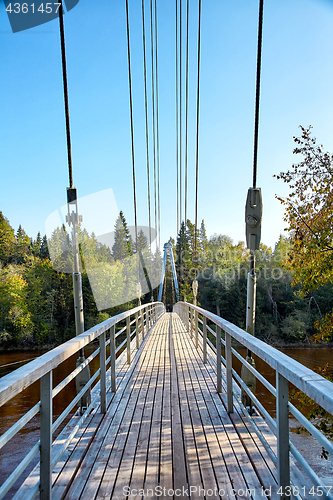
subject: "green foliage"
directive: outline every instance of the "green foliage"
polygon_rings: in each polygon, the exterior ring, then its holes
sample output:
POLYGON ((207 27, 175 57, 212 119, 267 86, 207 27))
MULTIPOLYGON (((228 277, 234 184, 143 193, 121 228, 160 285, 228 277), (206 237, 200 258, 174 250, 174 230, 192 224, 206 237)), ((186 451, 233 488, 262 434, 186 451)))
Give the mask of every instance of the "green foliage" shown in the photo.
MULTIPOLYGON (((292 343, 309 343, 311 338, 315 333, 315 324, 333 305, 333 295, 331 291, 331 285, 327 284, 308 294, 302 294, 300 284, 293 284, 295 271, 284 265, 292 246, 292 240, 281 235, 273 250, 262 243, 256 254, 257 293, 256 308, 256 322, 255 335, 263 340, 276 345, 292 343)), ((249 267, 249 252, 242 241, 234 245, 228 236, 216 234, 207 238, 203 221, 198 235, 197 266, 194 260, 194 226, 189 220, 186 227, 182 224, 177 240, 175 259, 180 284, 181 298, 185 296, 187 301, 193 302, 192 282, 195 275, 195 266, 199 284, 198 303, 204 308, 213 312, 239 326, 245 329, 246 313, 247 279, 249 267)), ((169 294, 168 303, 174 302, 171 285, 169 285, 169 294)), ((169 270, 169 278, 171 283, 171 270, 169 270)))
MULTIPOLYGON (((333 155, 323 150, 323 145, 317 145, 315 138, 311 136, 311 125, 307 128, 300 127, 302 132, 301 137, 294 137, 295 147, 293 153, 302 156, 301 161, 293 165, 290 171, 280 173, 276 178, 281 179, 288 184, 290 191, 289 195, 286 199, 278 198, 285 207, 285 215, 284 219, 288 225, 287 229, 291 235, 291 244, 286 265, 290 269, 294 270, 293 284, 301 284, 301 293, 305 295, 329 282, 333 283, 333 209, 333 155)), ((322 321, 318 321, 316 325, 319 330, 315 337, 317 341, 333 339, 332 312, 322 321)))
MULTIPOLYGON (((71 239, 64 227, 55 229, 49 242, 38 233, 35 240, 30 239, 20 226, 16 234, 6 218, 0 212, 0 232, 3 237, 0 246, 0 347, 42 346, 58 344, 74 336, 75 332, 73 297, 71 239), (49 248, 52 258, 53 266, 49 257, 49 248)), ((182 224, 173 251, 182 299, 193 302, 192 282, 196 275, 199 285, 198 304, 245 329, 246 295, 249 254, 243 242, 234 244, 228 236, 216 234, 208 238, 203 220, 197 234, 197 248, 195 253, 195 228, 189 219, 186 224, 182 224)), ((294 245, 292 239, 281 237, 273 250, 262 244, 256 253, 257 271, 257 291, 256 336, 271 343, 306 342, 316 333, 315 325, 326 320, 328 332, 332 329, 333 319, 322 319, 333 307, 333 284, 328 282, 310 293, 301 293, 301 283, 292 287, 296 271, 283 264, 294 245)), ((94 234, 89 235, 85 229, 79 228, 78 236, 81 259, 82 281, 86 328, 137 304, 137 299, 129 301, 128 297, 136 297, 137 264, 135 254, 136 249, 131 239, 125 218, 121 211, 115 227, 115 239, 112 251, 98 242, 94 234), (96 305, 96 288, 100 299, 108 308, 100 314, 96 305), (116 306, 109 308, 109 297, 111 288, 116 306)), ((144 232, 140 231, 138 235, 138 247, 141 253, 136 255, 144 266, 145 270, 140 266, 139 281, 147 289, 146 271, 153 282, 159 282, 161 270, 161 255, 159 249, 152 255, 144 232)), ((171 305, 175 300, 171 268, 167 265, 164 301, 171 305)), ((147 292, 142 299, 143 303, 151 300, 151 293, 147 292)), ((157 300, 157 289, 154 294, 157 300)))
POLYGON ((10 225, 8 219, 3 216, 2 212, 0 212, 0 262, 4 264, 10 262, 14 254, 15 243, 16 243, 13 229, 10 225))

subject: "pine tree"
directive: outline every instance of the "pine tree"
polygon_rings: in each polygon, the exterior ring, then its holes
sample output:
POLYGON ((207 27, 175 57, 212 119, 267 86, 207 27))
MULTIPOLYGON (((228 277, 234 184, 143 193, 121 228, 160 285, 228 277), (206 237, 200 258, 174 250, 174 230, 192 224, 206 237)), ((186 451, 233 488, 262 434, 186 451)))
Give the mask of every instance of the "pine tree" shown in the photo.
POLYGON ((208 243, 207 234, 205 226, 204 220, 202 220, 199 232, 200 236, 200 246, 203 254, 204 256, 208 248, 208 243))
POLYGON ((33 241, 31 238, 30 243, 30 245, 32 249, 33 254, 36 256, 40 256, 40 253, 42 241, 40 232, 39 231, 36 238, 37 239, 33 241))
POLYGON ((17 263, 22 263, 26 261, 27 257, 31 250, 31 240, 24 230, 20 224, 16 234, 16 244, 15 259, 17 263))
POLYGON ((116 221, 114 229, 115 236, 114 237, 114 243, 112 249, 112 255, 115 260, 120 260, 125 258, 131 255, 132 251, 132 239, 128 229, 127 223, 122 211, 120 211, 119 215, 116 221))
POLYGON ((48 244, 46 235, 44 235, 44 236, 41 243, 40 250, 40 258, 43 259, 49 259, 50 257, 49 255, 48 244))
POLYGON ((147 238, 142 229, 141 229, 138 234, 138 240, 136 246, 135 244, 136 249, 136 253, 138 251, 142 253, 148 248, 148 242, 147 238))
POLYGON ((8 218, 4 217, 2 212, 0 210, 0 261, 5 264, 10 261, 14 253, 15 243, 14 230, 9 223, 8 218))

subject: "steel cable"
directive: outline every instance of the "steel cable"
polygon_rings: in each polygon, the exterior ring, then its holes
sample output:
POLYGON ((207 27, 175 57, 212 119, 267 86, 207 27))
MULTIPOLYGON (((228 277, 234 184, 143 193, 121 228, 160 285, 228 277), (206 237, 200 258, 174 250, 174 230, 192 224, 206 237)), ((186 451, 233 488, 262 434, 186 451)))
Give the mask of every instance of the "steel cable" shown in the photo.
MULTIPOLYGON (((187 0, 187 12, 186 17, 187 21, 186 30, 186 73, 185 96, 185 162, 184 166, 185 172, 185 183, 184 190, 185 188, 184 199, 184 221, 185 225, 184 242, 184 277, 183 282, 185 286, 186 259, 187 258, 186 251, 186 239, 187 217, 187 197, 188 181, 187 177, 188 169, 188 102, 189 80, 188 76, 189 70, 189 0, 187 0)), ((185 289, 184 290, 184 300, 186 300, 185 289)))
POLYGON ((157 205, 158 227, 158 237, 159 247, 161 247, 160 236, 161 231, 160 228, 160 178, 159 145, 159 109, 158 86, 158 46, 157 42, 158 38, 157 23, 157 1, 155 0, 155 80, 156 94, 155 92, 156 100, 156 135, 157 169, 157 205))
POLYGON ((197 76, 197 112, 196 135, 196 170, 195 193, 195 242, 194 251, 195 273, 195 278, 197 275, 197 232, 198 206, 198 181, 199 159, 199 114, 200 92, 200 64, 201 42, 201 0, 199 0, 199 8, 198 31, 198 54, 197 61, 198 59, 197 76))
POLYGON ((253 175, 253 188, 256 188, 257 174, 258 143, 259 121, 260 92, 261 69, 262 47, 263 18, 263 8, 264 0, 260 0, 259 5, 259 11, 258 34, 257 62, 256 85, 256 92, 255 115, 254 143, 253 175))
POLYGON ((145 26, 145 19, 144 0, 142 0, 142 20, 143 42, 143 51, 144 73, 144 82, 145 104, 145 118, 146 140, 146 153, 147 175, 147 182, 148 204, 148 212, 149 234, 149 240, 150 252, 151 250, 152 241, 151 224, 151 211, 150 188, 150 174, 149 151, 149 137, 148 114, 147 81, 146 49, 145 26))
POLYGON ((155 226, 158 233, 157 210, 157 191, 156 168, 156 136, 155 129, 156 125, 155 118, 155 91, 154 60, 154 46, 153 23, 153 5, 152 0, 150 2, 150 17, 151 39, 151 59, 152 81, 152 106, 153 128, 153 154, 154 176, 154 192, 155 226))
POLYGON ((179 8, 180 12, 179 19, 179 194, 179 207, 180 229, 181 231, 182 217, 182 0, 179 0, 179 8))
POLYGON ((179 231, 179 132, 178 115, 179 111, 178 100, 178 0, 176 0, 176 52, 175 56, 176 62, 176 158, 177 180, 177 236, 179 231))
POLYGON ((72 158, 71 151, 71 140, 70 129, 69 106, 68 92, 67 73, 65 42, 64 26, 63 17, 63 9, 62 0, 59 0, 60 5, 59 10, 59 22, 60 32, 61 46, 62 62, 63 84, 64 95, 65 109, 66 125, 67 147, 68 162, 69 178, 69 184, 70 188, 73 188, 72 158))
POLYGON ((189 0, 187 0, 187 16, 186 39, 186 80, 185 103, 185 166, 184 164, 185 172, 185 204, 184 209, 185 229, 187 222, 187 185, 188 179, 187 181, 188 161, 188 100, 189 80, 188 76, 189 70, 189 0))
MULTIPOLYGON (((135 222, 135 231, 136 249, 137 254, 138 252, 138 243, 137 220, 137 215, 136 192, 135 169, 135 162, 134 139, 133 112, 132 86, 131 67, 130 41, 129 20, 129 15, 128 0, 126 0, 126 14, 127 36, 127 42, 128 64, 129 88, 130 116, 131 136, 132 165, 133 187, 134 216, 135 222)), ((139 281, 139 263, 137 258, 137 271, 138 283, 139 281)))

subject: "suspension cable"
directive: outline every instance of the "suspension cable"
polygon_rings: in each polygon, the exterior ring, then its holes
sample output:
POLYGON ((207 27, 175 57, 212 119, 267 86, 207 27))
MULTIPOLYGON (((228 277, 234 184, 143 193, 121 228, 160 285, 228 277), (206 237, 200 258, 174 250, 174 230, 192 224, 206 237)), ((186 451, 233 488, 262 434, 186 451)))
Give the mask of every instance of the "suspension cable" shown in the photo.
POLYGON ((185 171, 184 202, 184 220, 185 224, 184 231, 184 276, 183 280, 184 288, 184 302, 186 299, 185 281, 186 261, 187 256, 186 247, 187 209, 187 197, 188 181, 187 177, 188 169, 188 102, 189 80, 189 0, 187 0, 187 12, 186 17, 187 21, 186 28, 186 73, 185 96, 185 163, 184 167, 185 171))
POLYGON ((175 54, 176 62, 176 158, 177 180, 177 236, 179 231, 179 135, 178 112, 179 109, 178 104, 178 0, 176 0, 176 56, 175 54))
POLYGON ((150 189, 150 175, 149 152, 149 139, 148 116, 147 79, 146 51, 145 25, 145 19, 144 0, 142 0, 142 20, 143 42, 143 51, 144 73, 144 82, 145 104, 145 118, 146 140, 146 153, 147 175, 147 182, 148 204, 148 212, 149 234, 149 246, 151 251, 152 238, 151 227, 151 212, 150 189))
POLYGON ((254 144, 253 174, 253 188, 256 188, 257 174, 258 143, 259 119, 260 92, 261 67, 262 47, 263 16, 263 8, 264 0, 260 0, 259 7, 258 37, 257 60, 256 86, 256 93, 255 116, 254 144))
POLYGON ((200 91, 200 64, 201 42, 201 0, 199 0, 199 9, 198 32, 198 57, 197 80, 197 112, 196 145, 196 172, 195 195, 195 245, 194 250, 195 274, 195 279, 197 275, 197 232, 198 206, 198 178, 199 156, 199 113, 200 91))
POLYGON ((189 0, 187 0, 187 16, 186 39, 186 81, 185 104, 185 166, 184 164, 185 172, 185 203, 184 210, 185 228, 186 230, 187 218, 187 182, 188 160, 188 102, 189 80, 189 0))
POLYGON ((157 209, 157 197, 156 164, 156 139, 155 126, 156 128, 155 121, 155 85, 154 80, 155 82, 154 71, 154 47, 153 24, 153 5, 152 0, 150 2, 150 17, 151 39, 151 64, 152 86, 152 107, 153 129, 153 155, 154 177, 154 197, 155 219, 155 226, 158 234, 157 209))
POLYGON ((63 9, 62 0, 60 0, 59 17, 60 34, 61 42, 62 65, 63 77, 63 84, 65 107, 66 124, 67 146, 68 163, 69 177, 69 182, 70 188, 73 188, 72 158, 71 151, 71 140, 70 129, 69 106, 68 92, 67 73, 66 58, 65 43, 65 39, 63 17, 63 9))
MULTIPOLYGON (((132 87, 131 68, 130 40, 129 23, 129 15, 128 0, 126 0, 126 12, 127 34, 127 41, 128 63, 129 89, 130 113, 131 135, 132 164, 133 184, 133 196, 134 208, 135 230, 136 248, 136 252, 138 252, 138 242, 137 219, 136 191, 135 172, 135 163, 134 140, 133 113, 132 87)), ((139 281, 139 263, 137 258, 137 265, 138 283, 139 281)))
POLYGON ((159 109, 158 86, 158 46, 157 42, 158 38, 157 31, 157 1, 155 0, 155 71, 156 103, 156 134, 157 156, 157 203, 158 225, 158 235, 159 247, 161 247, 160 234, 161 233, 160 228, 160 179, 159 146, 159 109))
POLYGON ((182 0, 179 0, 179 10, 180 8, 179 24, 180 28, 179 29, 179 180, 180 178, 179 187, 180 194, 179 205, 180 229, 181 231, 182 217, 182 0))

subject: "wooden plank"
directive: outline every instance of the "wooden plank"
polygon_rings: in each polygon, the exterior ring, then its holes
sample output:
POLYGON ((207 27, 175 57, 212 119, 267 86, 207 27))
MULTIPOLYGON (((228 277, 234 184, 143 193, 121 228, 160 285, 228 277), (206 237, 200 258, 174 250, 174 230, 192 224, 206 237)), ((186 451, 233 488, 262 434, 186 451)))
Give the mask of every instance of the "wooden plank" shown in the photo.
MULTIPOLYGON (((131 421, 126 443, 120 465, 118 475, 116 479, 112 494, 113 497, 120 498, 124 495, 124 488, 128 487, 132 473, 133 465, 137 449, 141 427, 145 404, 148 404, 147 397, 150 388, 150 396, 154 402, 158 372, 161 361, 160 356, 160 338, 156 333, 158 326, 154 326, 154 331, 150 334, 155 336, 155 343, 147 367, 146 377, 140 392, 132 421, 131 421)), ((150 457, 150 453, 148 453, 148 461, 150 457)), ((152 404, 153 409, 156 404, 152 404)), ((157 480, 154 485, 156 487, 157 480)))
MULTIPOLYGON (((154 343, 150 343, 149 347, 145 347, 143 361, 140 366, 136 383, 132 388, 128 404, 125 410, 122 414, 118 413, 115 420, 116 424, 111 426, 110 431, 104 444, 104 448, 101 453, 97 458, 94 467, 96 469, 95 474, 97 481, 101 479, 100 469, 104 467, 104 474, 95 499, 110 498, 118 472, 123 453, 124 448, 126 444, 127 435, 130 425, 132 416, 134 413, 139 391, 143 383, 145 375, 149 365, 150 356, 153 356, 154 346, 156 340, 153 335, 149 335, 148 339, 152 338, 154 343)), ((130 473, 128 478, 130 481, 130 473)))
MULTIPOLYGON (((213 420, 209 414, 203 394, 205 390, 204 384, 199 381, 202 367, 198 355, 198 351, 193 349, 192 351, 188 351, 189 355, 185 357, 183 361, 187 364, 187 368, 191 381, 204 431, 212 463, 212 468, 215 474, 218 490, 224 493, 223 498, 230 498, 230 493, 233 487, 229 477, 223 453, 223 449, 221 450, 214 426, 213 420)), ((181 341, 183 349, 185 342, 189 340, 189 339, 183 336, 182 337, 181 341)))
MULTIPOLYGON (((112 446, 121 422, 124 411, 129 402, 130 397, 132 393, 133 386, 139 378, 142 378, 142 372, 140 372, 140 367, 144 362, 146 351, 144 351, 141 356, 137 356, 128 373, 128 377, 124 387, 119 387, 116 393, 114 402, 109 409, 99 433, 94 440, 86 457, 82 464, 66 498, 75 500, 79 498, 85 486, 87 481, 90 477, 95 476, 100 479, 104 473, 112 446)), ((148 343, 150 342, 149 337, 147 337, 148 343)))
POLYGON ((62 470, 54 481, 54 485, 52 491, 52 498, 55 500, 63 498, 70 486, 72 478, 75 476, 96 433, 103 418, 102 414, 99 413, 94 415, 87 421, 87 425, 77 437, 74 447, 74 449, 68 449, 68 457, 65 457, 63 463, 58 465, 62 466, 62 470))
POLYGON ((198 451, 196 445, 196 429, 192 421, 193 417, 187 394, 186 387, 189 384, 188 375, 181 361, 181 354, 179 351, 180 342, 179 341, 178 324, 176 327, 176 318, 173 316, 173 331, 174 345, 176 361, 178 365, 180 402, 182 415, 183 429, 185 445, 186 462, 188 475, 188 484, 197 490, 192 493, 191 498, 200 499, 199 490, 205 488, 201 478, 199 460, 203 459, 201 455, 198 456, 198 451))
MULTIPOLYGON (((85 434, 82 439, 75 439, 85 430, 85 423, 83 426, 81 433, 81 428, 65 453, 64 458, 58 463, 53 472, 54 483, 53 490, 53 499, 61 498, 70 487, 71 481, 77 472, 80 465, 92 440, 98 428, 97 424, 89 429, 89 419, 94 416, 92 413, 91 417, 88 417, 86 422, 87 426, 87 431, 88 437, 93 430, 92 436, 88 440, 85 434)), ((108 392, 107 397, 107 405, 109 406, 112 400, 116 404, 117 399, 120 399, 122 389, 127 385, 129 375, 131 372, 125 361, 125 353, 118 358, 117 367, 121 369, 123 367, 125 368, 118 377, 119 387, 119 392, 116 398, 114 393, 108 392)), ((72 419, 66 428, 70 431, 76 423, 74 418, 72 419)), ((95 420, 99 423, 102 419, 102 415, 97 414, 95 420)), ((98 389, 98 385, 94 387, 92 397, 98 389)), ((95 412, 100 408, 96 407, 95 412)), ((62 434, 58 437, 61 438, 62 434)), ((134 368, 133 364, 132 371, 134 368)))
MULTIPOLYGON (((157 334, 160 340, 158 375, 155 384, 155 390, 151 429, 149 441, 149 446, 147 458, 147 465, 145 483, 145 491, 152 489, 154 492, 157 485, 158 486, 159 477, 160 459, 161 429, 162 409, 163 389, 164 367, 164 355, 166 344, 168 329, 168 322, 167 318, 163 325, 163 328, 157 329, 157 334)), ((158 498, 156 495, 151 498, 158 498)))
MULTIPOLYGON (((239 416, 240 411, 239 406, 236 400, 234 400, 235 409, 239 411, 232 413, 229 417, 238 435, 238 437, 243 449, 247 455, 247 460, 249 464, 253 459, 252 470, 254 465, 255 474, 253 476, 258 478, 262 487, 266 489, 272 487, 272 498, 276 498, 275 491, 276 482, 274 474, 270 471, 276 469, 272 463, 266 451, 258 439, 258 441, 253 440, 253 436, 249 436, 249 428, 243 428, 239 416), (271 466, 266 465, 268 460, 271 466)), ((244 476, 252 489, 255 484, 251 483, 251 475, 249 471, 249 467, 244 466, 243 469, 244 476)), ((215 371, 215 367, 211 365, 208 371, 211 376, 211 382, 214 386, 215 371)), ((227 399, 226 394, 222 394, 221 399, 226 409, 227 406, 227 399)), ((234 382, 234 389, 240 394, 240 389, 234 382)), ((248 422, 253 432, 254 433, 252 425, 248 422)))
POLYGON ((156 389, 156 378, 154 377, 151 381, 148 391, 145 403, 137 446, 130 484, 131 490, 138 490, 143 489, 146 472, 147 460, 149 441, 153 411, 154 401, 154 397, 156 389))
MULTIPOLYGON (((273 476, 276 477, 277 473, 276 467, 271 460, 268 454, 260 442, 258 437, 255 432, 252 425, 247 426, 248 420, 244 415, 237 402, 235 402, 235 408, 246 427, 248 432, 252 435, 252 439, 256 442, 262 456, 266 462, 273 476)), ((305 476, 303 471, 299 470, 294 459, 291 454, 290 459, 292 484, 298 487, 301 493, 304 486, 308 492, 312 485, 311 480, 306 476, 305 476)), ((251 417, 255 420, 256 424, 260 429, 266 440, 271 447, 275 455, 277 451, 277 443, 275 434, 272 431, 261 415, 251 417)), ((216 376, 215 370, 214 353, 209 346, 210 367, 213 383, 216 376)), ((240 387, 234 382, 234 389, 240 397, 240 387)), ((274 497, 273 489, 272 487, 272 497, 274 497)), ((280 495, 276 496, 279 500, 280 495)))
POLYGON ((161 444, 160 467, 160 486, 168 491, 173 488, 172 459, 172 443, 171 420, 171 364, 169 346, 170 342, 169 337, 170 333, 169 324, 166 320, 165 331, 165 342, 164 351, 165 355, 164 368, 164 379, 163 402, 162 411, 161 434, 161 444))
MULTIPOLYGON (((183 488, 187 489, 186 459, 183 432, 183 426, 180 409, 178 378, 178 374, 173 344, 172 323, 172 315, 170 315, 170 321, 169 326, 170 330, 169 337, 169 345, 171 365, 171 415, 172 437, 173 467, 173 484, 174 490, 181 490, 183 493, 183 488)), ((179 498, 186 497, 182 493, 179 498)))
POLYGON ((238 491, 240 490, 255 489, 255 496, 261 495, 261 486, 258 479, 251 479, 251 476, 255 476, 252 469, 248 467, 248 458, 240 442, 233 425, 216 391, 216 374, 214 371, 214 384, 211 377, 209 364, 204 364, 197 360, 201 365, 201 369, 197 371, 200 387, 207 389, 202 393, 219 442, 221 451, 224 455, 231 483, 234 489, 238 491), (243 466, 245 470, 245 475, 243 472, 243 466))

